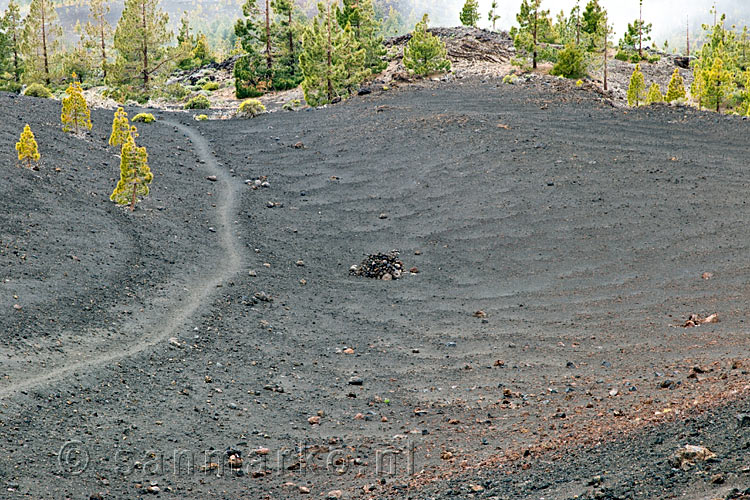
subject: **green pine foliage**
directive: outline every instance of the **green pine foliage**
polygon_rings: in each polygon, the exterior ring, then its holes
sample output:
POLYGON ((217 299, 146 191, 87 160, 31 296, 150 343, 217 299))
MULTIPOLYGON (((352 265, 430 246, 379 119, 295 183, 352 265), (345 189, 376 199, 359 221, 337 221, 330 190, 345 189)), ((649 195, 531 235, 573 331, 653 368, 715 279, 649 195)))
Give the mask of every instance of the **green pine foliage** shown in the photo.
POLYGON ((97 61, 96 66, 100 73, 102 78, 106 78, 108 67, 113 33, 113 29, 108 20, 108 16, 110 11, 110 6, 108 0, 89 0, 89 20, 83 29, 84 35, 84 46, 96 54, 97 61))
POLYGON ((492 25, 492 30, 495 31, 496 29, 496 24, 498 20, 502 17, 498 14, 497 15, 498 7, 497 0, 492 0, 492 1, 488 15, 488 20, 492 25))
POLYGON ((403 64, 410 71, 419 76, 423 76, 434 73, 451 71, 451 64, 447 57, 447 50, 445 44, 437 37, 427 31, 429 20, 428 15, 424 14, 421 22, 417 23, 411 37, 404 50, 403 64))
POLYGON ((73 73, 73 80, 66 91, 66 95, 62 100, 62 108, 61 119, 63 131, 69 132, 74 130, 77 135, 81 129, 92 130, 92 123, 90 117, 90 111, 82 90, 80 83, 76 79, 76 75, 73 73))
POLYGON ((672 76, 669 83, 667 93, 665 98, 666 102, 671 103, 678 100, 686 98, 686 92, 683 78, 680 74, 679 69, 675 68, 672 76))
POLYGON ((307 103, 312 106, 319 106, 330 102, 336 97, 345 97, 359 86, 363 80, 370 75, 370 69, 365 66, 366 51, 359 44, 350 25, 342 29, 338 23, 330 2, 320 2, 318 6, 318 14, 303 35, 303 46, 300 58, 300 65, 303 75, 302 87, 307 103))
POLYGON ((257 4, 257 0, 247 0, 243 5, 243 18, 236 22, 234 29, 242 50, 242 57, 236 62, 234 70, 236 93, 237 98, 257 97, 269 90, 283 90, 295 87, 302 80, 298 62, 299 46, 299 26, 295 19, 295 9, 293 0, 265 0, 261 9, 257 4))
POLYGON ((132 118, 132 122, 135 123, 152 123, 156 121, 156 120, 153 114, 149 113, 138 113, 132 118))
POLYGON ((372 0, 343 0, 343 8, 337 7, 336 15, 339 26, 343 29, 350 25, 355 38, 361 48, 365 49, 365 58, 364 65, 374 74, 379 73, 387 67, 387 63, 384 59, 386 52, 381 31, 381 24, 377 19, 372 0))
POLYGON ((660 103, 664 102, 664 97, 661 91, 660 87, 657 83, 653 83, 649 89, 646 99, 646 104, 651 105, 651 104, 660 103))
POLYGON ((476 27, 477 23, 479 19, 479 8, 477 0, 466 0, 460 13, 460 19, 461 23, 465 26, 476 27))
POLYGON ((127 0, 114 34, 114 47, 117 52, 117 59, 112 80, 120 84, 131 85, 138 84, 144 93, 148 93, 155 83, 159 81, 160 77, 169 73, 173 66, 172 62, 177 58, 174 53, 182 47, 168 48, 174 34, 168 28, 169 17, 160 7, 160 0, 127 0))
POLYGON ((39 161, 40 157, 38 150, 38 146, 33 133, 28 124, 26 124, 18 142, 17 142, 15 146, 17 153, 19 162, 26 162, 26 166, 31 169, 34 168, 32 162, 35 163, 39 161))
POLYGON ((266 109, 259 99, 248 99, 243 101, 239 107, 237 113, 237 118, 253 118, 258 115, 264 113, 266 109))
POLYGON ((516 50, 532 56, 532 67, 536 70, 539 57, 539 47, 540 43, 555 43, 552 21, 549 16, 549 10, 544 10, 541 8, 542 0, 522 0, 520 7, 519 12, 516 16, 518 27, 514 27, 510 30, 510 34, 513 39, 516 50))
POLYGON ((702 105, 719 112, 726 98, 734 89, 734 81, 732 73, 727 68, 721 57, 715 57, 710 68, 703 68, 701 77, 703 82, 701 99, 702 105))
POLYGON ((28 86, 24 92, 24 96, 43 98, 52 98, 52 92, 46 87, 40 83, 33 83, 28 86))
POLYGON ((273 83, 275 89, 283 90, 297 87, 303 79, 299 63, 299 55, 301 51, 301 33, 303 22, 307 22, 295 6, 295 2, 291 0, 272 0, 271 6, 276 16, 276 20, 272 27, 272 33, 275 39, 276 52, 274 62, 273 83))
POLYGON ((21 81, 24 65, 21 54, 23 31, 23 19, 20 12, 20 8, 16 0, 10 0, 10 1, 0 20, 0 82, 4 73, 9 73, 15 85, 14 87, 4 83, 3 87, 12 88, 17 88, 21 81))
POLYGON ((209 109, 211 105, 210 100, 205 96, 199 94, 192 98, 185 104, 184 109, 209 109))
POLYGON ((114 115, 111 134, 108 142, 110 146, 119 147, 123 145, 126 141, 131 132, 131 128, 129 123, 128 116, 124 109, 120 107, 117 110, 114 115))
POLYGON ((145 147, 138 147, 135 142, 136 133, 130 133, 121 148, 120 179, 110 198, 115 203, 122 206, 130 205, 131 211, 135 210, 135 206, 139 199, 145 198, 151 192, 149 187, 153 179, 153 175, 148 164, 148 155, 145 147))
POLYGON ((51 0, 32 0, 29 7, 29 12, 24 21, 21 50, 25 62, 24 71, 24 80, 28 83, 39 83, 43 82, 49 85, 60 76, 60 67, 63 33, 54 4, 51 0))
POLYGON ((644 101, 646 94, 645 78, 641 70, 640 64, 637 64, 631 76, 627 93, 628 105, 631 106, 637 106, 644 101))
POLYGON ((558 52, 556 63, 550 72, 553 75, 576 79, 586 76, 586 67, 583 50, 571 43, 565 46, 566 47, 558 52))

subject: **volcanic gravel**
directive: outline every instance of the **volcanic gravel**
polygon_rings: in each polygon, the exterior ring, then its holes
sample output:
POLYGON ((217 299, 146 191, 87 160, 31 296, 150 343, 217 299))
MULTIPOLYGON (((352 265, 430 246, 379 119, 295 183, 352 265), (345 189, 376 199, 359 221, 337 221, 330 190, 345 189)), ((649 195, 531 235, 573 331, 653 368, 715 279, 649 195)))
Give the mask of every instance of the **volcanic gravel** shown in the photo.
POLYGON ((94 111, 94 132, 82 139, 63 134, 58 124, 59 102, 1 95, 0 160, 7 170, 0 197, 0 311, 4 340, 0 349, 0 476, 3 498, 227 498, 604 498, 725 497, 746 487, 747 430, 735 416, 747 406, 750 213, 745 120, 674 107, 622 110, 571 84, 538 79, 514 86, 487 79, 434 82, 366 95, 325 109, 265 114, 252 120, 195 122, 188 113, 160 114, 157 122, 139 127, 155 176, 152 195, 132 214, 108 202, 118 172, 116 154, 106 146, 112 111, 94 111), (393 281, 361 279, 348 273, 353 262, 398 247, 405 267, 420 270, 393 281), (13 146, 25 122, 35 131, 43 159, 39 173, 16 168, 13 146), (669 467, 671 455, 686 444, 707 446, 718 458, 682 471, 669 467), (717 313, 721 322, 681 328, 687 317, 717 313), (254 190, 245 180, 265 177, 269 187, 254 190))

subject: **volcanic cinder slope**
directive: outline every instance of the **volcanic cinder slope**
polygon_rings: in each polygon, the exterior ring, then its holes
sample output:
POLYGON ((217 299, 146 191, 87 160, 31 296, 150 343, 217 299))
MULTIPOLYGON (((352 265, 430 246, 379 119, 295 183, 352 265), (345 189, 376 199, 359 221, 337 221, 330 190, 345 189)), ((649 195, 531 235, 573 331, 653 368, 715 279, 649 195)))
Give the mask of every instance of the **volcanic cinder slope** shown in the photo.
POLYGON ((0 358, 0 474, 4 498, 142 498, 158 487, 163 498, 318 498, 339 489, 346 498, 367 497, 628 498, 694 494, 720 496, 743 484, 743 428, 737 430, 734 415, 743 405, 750 345, 747 341, 750 294, 746 121, 680 108, 618 109, 571 84, 546 80, 515 86, 488 80, 461 80, 450 83, 430 83, 354 99, 325 109, 269 114, 247 121, 194 122, 189 114, 160 114, 156 123, 139 127, 155 176, 152 194, 132 215, 107 200, 118 173, 116 153, 105 145, 112 112, 96 110, 94 132, 83 139, 59 131, 57 102, 0 95, 7 119, 0 124, 0 163, 7 169, 1 192, 0 358), (420 271, 388 283, 349 276, 349 268, 368 254, 398 249, 406 266, 420 271), (27 121, 37 135, 43 159, 39 173, 14 167, 13 142, 27 121), (677 472, 668 465, 668 457, 683 444, 705 444, 719 459, 677 472), (689 314, 719 314, 721 322, 688 329, 678 327, 689 314), (266 175, 271 187, 254 190, 245 181, 266 175), (238 471, 228 465, 226 451, 244 459, 238 471))

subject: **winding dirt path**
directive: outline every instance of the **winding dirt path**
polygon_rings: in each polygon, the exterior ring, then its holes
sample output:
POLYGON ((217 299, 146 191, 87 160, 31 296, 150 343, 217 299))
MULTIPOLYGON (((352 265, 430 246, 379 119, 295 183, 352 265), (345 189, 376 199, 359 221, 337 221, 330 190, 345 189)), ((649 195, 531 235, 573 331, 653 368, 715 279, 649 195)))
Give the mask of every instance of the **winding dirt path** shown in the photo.
POLYGON ((217 286, 233 276, 240 270, 242 259, 237 238, 233 234, 233 215, 236 211, 238 188, 229 173, 219 167, 206 140, 195 129, 176 122, 162 121, 162 125, 173 127, 186 135, 192 143, 198 158, 204 162, 203 166, 206 175, 215 175, 221 195, 218 199, 216 228, 223 253, 218 259, 223 263, 210 278, 197 280, 197 285, 183 297, 176 297, 171 301, 175 305, 163 314, 149 321, 150 326, 146 327, 136 341, 110 350, 77 357, 75 361, 39 374, 26 377, 0 389, 0 399, 5 399, 19 392, 56 382, 78 371, 90 371, 103 365, 136 355, 170 338, 196 313, 201 305, 205 303, 217 286))

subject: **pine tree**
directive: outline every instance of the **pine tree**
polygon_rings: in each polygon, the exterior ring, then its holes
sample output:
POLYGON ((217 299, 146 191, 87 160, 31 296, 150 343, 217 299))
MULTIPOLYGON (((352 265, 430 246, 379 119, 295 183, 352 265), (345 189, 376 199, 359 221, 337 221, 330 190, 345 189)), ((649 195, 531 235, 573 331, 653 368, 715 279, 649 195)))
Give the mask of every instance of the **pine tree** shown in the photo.
POLYGON ((656 103, 660 103, 664 102, 664 98, 662 94, 659 86, 657 83, 653 83, 649 89, 646 99, 646 104, 650 105, 656 103))
POLYGON ((670 103, 680 99, 684 99, 686 96, 686 94, 683 77, 679 74, 679 69, 675 68, 675 69, 669 83, 667 92, 665 100, 670 103))
POLYGON ((23 63, 21 57, 21 50, 23 34, 23 19, 21 15, 19 6, 16 0, 10 0, 7 8, 0 22, 1 28, 6 38, 6 48, 8 56, 11 60, 9 71, 13 74, 14 81, 18 83, 23 72, 23 63))
POLYGON ((247 0, 242 7, 244 19, 238 19, 235 24, 234 29, 235 34, 240 42, 243 52, 242 56, 236 61, 234 69, 236 96, 241 99, 260 96, 268 89, 272 87, 272 54, 267 54, 271 59, 271 64, 264 56, 263 52, 266 45, 264 18, 255 0, 247 0))
POLYGON ((601 30, 605 12, 603 8, 599 4, 598 0, 589 0, 582 15, 582 21, 581 30, 585 33, 591 36, 597 35, 601 30))
POLYGON ((460 19, 461 23, 465 26, 476 27, 477 22, 479 19, 478 4, 478 0, 466 0, 460 14, 460 19))
POLYGON ((495 31, 496 29, 496 22, 502 17, 497 14, 498 7, 497 0, 493 0, 488 14, 488 21, 492 23, 492 30, 495 31))
POLYGON ((300 57, 300 65, 304 78, 302 82, 302 87, 307 103, 312 106, 319 106, 329 102, 340 95, 341 83, 345 78, 347 68, 343 67, 337 53, 343 37, 343 31, 334 18, 334 14, 331 7, 330 0, 318 4, 318 14, 314 19, 312 25, 305 30, 303 37, 303 48, 300 57))
POLYGON ((117 147, 122 145, 126 142, 128 137, 131 133, 131 130, 127 114, 124 109, 120 107, 117 110, 114 115, 112 126, 112 131, 109 140, 109 145, 117 147))
POLYGON ((36 83, 44 81, 48 86, 55 75, 56 65, 58 61, 63 34, 53 2, 49 0, 32 0, 29 9, 29 13, 25 19, 21 46, 25 67, 25 80, 30 83, 36 83))
POLYGON ((66 91, 66 96, 62 100, 62 108, 61 119, 63 126, 63 131, 67 132, 74 128, 77 135, 81 126, 85 129, 91 130, 92 124, 90 117, 90 111, 82 91, 81 85, 76 79, 76 75, 73 73, 73 80, 66 91))
POLYGON ((213 63, 215 59, 211 53, 207 38, 205 34, 202 33, 198 35, 195 47, 192 52, 192 56, 195 61, 201 66, 213 63))
POLYGON ((271 7, 277 15, 277 21, 274 26, 274 35, 276 39, 276 45, 279 49, 275 60, 276 64, 274 71, 274 87, 281 90, 297 87, 302 80, 301 71, 299 65, 299 53, 301 49, 301 44, 299 36, 299 22, 295 21, 294 16, 296 11, 294 0, 272 0, 271 7))
POLYGON ((631 77, 629 87, 627 92, 628 104, 630 106, 637 106, 644 100, 646 91, 644 75, 641 71, 640 64, 637 64, 631 77))
POLYGON ((89 0, 89 20, 84 29, 86 37, 86 47, 99 53, 99 62, 98 67, 101 72, 103 78, 107 77, 108 52, 113 34, 113 30, 107 19, 110 9, 108 0, 89 0))
POLYGON ((160 0, 126 0, 124 10, 115 30, 114 41, 114 47, 118 54, 118 73, 117 78, 122 84, 134 80, 140 80, 143 91, 148 92, 152 80, 157 76, 158 72, 167 72, 169 63, 185 53, 175 51, 171 54, 167 47, 172 38, 172 33, 168 28, 169 17, 159 6, 160 0))
POLYGON ((28 168, 34 168, 32 162, 36 163, 40 160, 40 155, 38 151, 38 146, 33 133, 28 124, 26 124, 18 142, 15 145, 18 155, 18 160, 21 162, 26 161, 28 168))
POLYGON ((371 69, 372 73, 379 73, 387 67, 387 63, 383 59, 386 53, 381 32, 381 26, 376 16, 372 0, 343 0, 343 8, 337 7, 336 15, 340 28, 345 29, 347 25, 351 26, 355 37, 360 46, 365 50, 365 66, 371 69))
POLYGON ((541 10, 541 6, 542 0, 522 0, 519 12, 516 17, 519 26, 512 28, 510 33, 513 39, 516 49, 532 54, 532 66, 535 70, 538 66, 538 48, 540 41, 546 40, 552 31, 552 25, 549 16, 549 10, 541 10))
POLYGON ((135 206, 139 198, 143 198, 149 195, 149 186, 154 178, 148 164, 148 155, 145 147, 138 147, 135 142, 135 134, 132 133, 128 135, 126 142, 122 146, 120 168, 121 174, 120 179, 110 198, 111 200, 119 205, 130 205, 131 211, 135 210, 135 206))
POLYGON ((447 50, 445 44, 437 37, 428 32, 427 28, 429 21, 428 15, 424 14, 421 22, 417 23, 409 41, 404 50, 403 64, 408 69, 420 76, 438 72, 445 72, 450 71, 451 66, 450 62, 447 58, 447 50))
POLYGON ((726 69, 723 61, 721 57, 715 57, 709 70, 703 70, 702 78, 704 84, 701 99, 702 104, 719 112, 722 105, 726 97, 732 92, 734 85, 734 81, 732 73, 726 69))
POLYGON ((370 76, 371 70, 365 65, 366 59, 366 53, 365 49, 361 47, 352 29, 351 25, 347 24, 343 32, 339 43, 336 48, 336 55, 343 69, 343 78, 340 85, 344 89, 350 94, 357 90, 362 82, 370 76))

